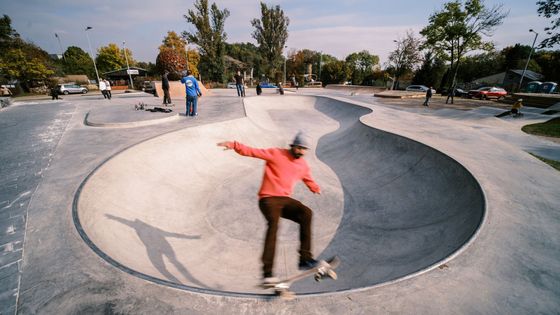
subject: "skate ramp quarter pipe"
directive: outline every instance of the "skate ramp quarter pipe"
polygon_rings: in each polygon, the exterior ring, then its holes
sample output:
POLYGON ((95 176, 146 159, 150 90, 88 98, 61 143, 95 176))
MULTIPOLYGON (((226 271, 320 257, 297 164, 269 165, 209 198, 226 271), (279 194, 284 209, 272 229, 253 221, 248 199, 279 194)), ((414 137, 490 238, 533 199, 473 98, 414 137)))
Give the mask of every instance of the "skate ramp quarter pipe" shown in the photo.
MULTIPOLYGON (((313 208, 313 251, 319 259, 339 254, 343 264, 338 268, 339 280, 317 284, 311 278, 297 283, 293 287, 299 294, 316 294, 367 288, 421 273, 436 266, 458 252, 472 239, 482 222, 485 209, 484 195, 477 181, 464 167, 443 153, 415 141, 376 129, 361 122, 359 117, 376 114, 369 109, 329 98, 298 96, 264 96, 245 99, 247 118, 189 128, 155 137, 131 147, 108 159, 85 179, 74 199, 74 221, 82 237, 97 254, 124 271, 157 283, 194 291, 215 294, 254 296, 267 292, 257 288, 261 274, 260 258, 266 223, 258 208, 256 196, 262 176, 263 161, 241 156, 216 146, 219 141, 236 140, 255 147, 287 147, 296 132, 303 129, 313 137, 315 144, 306 157, 316 180, 322 187, 322 195, 312 195, 302 183, 296 186, 294 197, 313 208)), ((282 277, 297 272, 298 226, 290 221, 281 220, 275 263, 275 275, 282 277)))

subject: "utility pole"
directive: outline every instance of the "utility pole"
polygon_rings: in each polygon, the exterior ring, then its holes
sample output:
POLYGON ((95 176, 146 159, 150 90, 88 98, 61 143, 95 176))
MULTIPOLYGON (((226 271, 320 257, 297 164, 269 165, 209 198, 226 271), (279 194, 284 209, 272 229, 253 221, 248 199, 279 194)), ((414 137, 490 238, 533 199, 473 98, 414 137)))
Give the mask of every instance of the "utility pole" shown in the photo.
POLYGON ((126 50, 125 41, 123 41, 123 45, 125 57, 127 65, 127 73, 128 73, 131 86, 131 89, 134 89, 133 81, 131 75, 128 59, 126 50))
POLYGON ((86 36, 90 50, 90 56, 92 59, 94 66, 96 74, 96 76, 98 84, 99 84, 100 81, 97 68, 96 66, 95 59, 93 56, 93 53, 89 37, 87 31, 93 28, 89 26, 87 26, 85 30, 86 36))

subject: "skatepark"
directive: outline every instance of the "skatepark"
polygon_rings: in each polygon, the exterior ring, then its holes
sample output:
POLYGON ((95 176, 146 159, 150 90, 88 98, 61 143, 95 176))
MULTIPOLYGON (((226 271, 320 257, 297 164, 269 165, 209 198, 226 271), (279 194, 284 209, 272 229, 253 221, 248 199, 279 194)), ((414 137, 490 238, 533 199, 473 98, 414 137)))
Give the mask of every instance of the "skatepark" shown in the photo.
MULTIPOLYGON (((67 98, 60 102, 17 103, 1 111, 0 116, 50 105, 54 126, 41 134, 43 143, 53 143, 49 158, 29 201, 18 305, 19 313, 231 314, 360 314, 383 313, 416 314, 513 314, 556 313, 560 307, 560 274, 558 270, 560 231, 560 173, 528 153, 560 160, 560 144, 522 133, 520 126, 551 119, 540 110, 528 108, 521 119, 493 117, 502 110, 483 106, 469 111, 387 106, 370 95, 320 89, 301 89, 282 96, 272 93, 238 99, 233 90, 215 90, 200 100, 199 118, 184 117, 182 99, 176 99, 173 113, 152 113, 133 110, 138 101, 158 105, 162 100, 144 94, 116 95, 110 103, 95 95, 67 98), (306 158, 323 193, 315 196, 300 184, 293 195, 314 210, 313 251, 321 260, 337 254, 341 260, 337 281, 306 279, 292 286, 299 297, 288 302, 271 298, 270 292, 258 288, 265 221, 258 208, 256 195, 262 175, 263 161, 240 156, 215 145, 222 140, 236 140, 255 147, 287 147, 297 131, 305 130, 315 141, 306 158)), ((297 271, 298 226, 286 220, 281 222, 275 265, 276 276, 285 277, 297 271)))

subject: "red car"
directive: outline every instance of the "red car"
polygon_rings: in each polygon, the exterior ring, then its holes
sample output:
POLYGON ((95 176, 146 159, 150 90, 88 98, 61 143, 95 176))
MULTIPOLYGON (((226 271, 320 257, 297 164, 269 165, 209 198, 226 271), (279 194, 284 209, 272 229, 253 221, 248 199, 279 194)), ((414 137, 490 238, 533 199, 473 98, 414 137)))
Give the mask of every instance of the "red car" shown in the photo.
POLYGON ((497 87, 481 87, 481 88, 474 90, 470 90, 468 93, 467 97, 472 98, 487 99, 491 98, 495 98, 499 99, 503 98, 507 95, 507 91, 505 89, 497 87))

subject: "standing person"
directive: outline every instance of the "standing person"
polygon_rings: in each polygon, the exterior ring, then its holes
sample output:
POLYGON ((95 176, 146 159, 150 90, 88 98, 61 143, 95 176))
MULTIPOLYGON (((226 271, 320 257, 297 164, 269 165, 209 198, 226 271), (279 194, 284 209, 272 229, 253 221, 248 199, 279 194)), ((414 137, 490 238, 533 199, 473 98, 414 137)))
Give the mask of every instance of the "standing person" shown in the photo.
POLYGON ((429 102, 432 96, 432 87, 430 86, 426 92, 425 101, 423 104, 423 105, 428 107, 429 106, 429 102))
POLYGON ((169 72, 166 70, 165 70, 163 75, 162 76, 162 87, 164 94, 163 103, 164 105, 171 104, 171 100, 169 90, 170 86, 168 76, 169 72))
POLYGON ((111 85, 109 80, 105 79, 104 80, 106 87, 106 94, 108 99, 110 100, 112 98, 111 89, 111 85))
POLYGON ((309 166, 303 157, 310 146, 310 140, 300 131, 295 137, 289 149, 277 148, 259 149, 250 147, 235 141, 227 141, 216 144, 227 149, 233 149, 240 155, 262 159, 265 163, 263 180, 258 194, 259 200, 259 207, 268 224, 262 257, 263 269, 263 285, 269 285, 279 282, 278 278, 273 276, 273 266, 275 254, 277 233, 280 218, 285 218, 300 224, 299 238, 300 236, 299 263, 299 269, 310 269, 316 266, 317 262, 313 257, 311 250, 311 241, 312 235, 311 227, 313 211, 299 201, 290 197, 294 186, 298 180, 302 180, 312 193, 320 194, 320 188, 312 178, 309 166))
POLYGON ((256 90, 257 95, 261 95, 262 93, 262 88, 260 84, 260 83, 261 82, 257 83, 256 90))
POLYGON ((238 70, 235 76, 234 77, 236 84, 237 93, 239 97, 243 97, 245 96, 244 83, 244 79, 239 70, 238 70))
POLYGON ((197 81, 192 74, 192 70, 188 70, 185 77, 181 78, 181 84, 185 84, 186 92, 186 116, 198 116, 197 107, 197 101, 198 97, 203 97, 197 81))
POLYGON ((105 81, 102 79, 100 79, 99 84, 99 88, 104 98, 107 99, 107 95, 106 90, 107 89, 105 81))
POLYGON ((58 86, 53 86, 50 90, 50 94, 52 98, 52 100, 59 99, 59 91, 58 86))
POLYGON ((450 92, 449 91, 448 96, 446 100, 446 104, 448 104, 448 103, 451 98, 451 104, 454 104, 454 98, 456 91, 456 87, 457 86, 453 85, 450 92))

